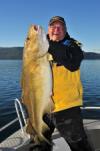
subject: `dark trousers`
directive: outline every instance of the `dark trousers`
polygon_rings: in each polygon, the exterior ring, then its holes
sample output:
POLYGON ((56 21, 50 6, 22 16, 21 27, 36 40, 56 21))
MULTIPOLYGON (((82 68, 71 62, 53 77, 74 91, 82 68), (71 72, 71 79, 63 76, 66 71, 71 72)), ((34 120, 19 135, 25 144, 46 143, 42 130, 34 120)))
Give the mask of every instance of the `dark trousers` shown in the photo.
POLYGON ((58 112, 54 114, 55 121, 55 125, 58 130, 59 131, 61 135, 69 145, 72 151, 93 151, 93 150, 88 141, 88 139, 84 129, 83 124, 82 116, 80 107, 74 107, 69 109, 68 109, 58 112))
MULTIPOLYGON (((51 140, 51 137, 55 127, 57 128, 60 133, 60 134, 65 140, 69 145, 71 150, 74 151, 93 151, 93 150, 88 141, 87 136, 84 129, 83 125, 82 114, 81 116, 81 111, 80 107, 75 107, 68 109, 54 113, 53 117, 54 121, 52 121, 52 118, 47 115, 44 116, 44 120, 48 125, 50 127, 50 131, 49 131, 44 134, 47 138, 51 140)), ((53 149, 49 150, 51 151, 53 149)))

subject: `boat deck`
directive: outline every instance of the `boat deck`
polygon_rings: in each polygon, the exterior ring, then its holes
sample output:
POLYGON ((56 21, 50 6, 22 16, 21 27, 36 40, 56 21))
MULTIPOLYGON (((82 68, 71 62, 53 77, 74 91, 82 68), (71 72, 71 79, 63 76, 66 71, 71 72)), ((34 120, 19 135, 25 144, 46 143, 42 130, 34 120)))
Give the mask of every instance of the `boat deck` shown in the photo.
MULTIPOLYGON (((31 145, 30 143, 29 145, 29 136, 26 134, 22 135, 21 130, 18 130, 18 131, 14 133, 14 134, 9 137, 4 141, 0 144, 0 151, 28 151, 31 145)), ((70 149, 66 142, 65 141, 61 136, 60 138, 60 135, 56 130, 53 135, 53 141, 55 145, 54 144, 53 150, 56 151, 61 151, 62 147, 63 149, 63 151, 70 151, 70 149), (59 145, 60 143, 60 147, 59 145)))
MULTIPOLYGON (((22 130, 19 130, 9 137, 4 141, 0 144, 0 151, 15 151, 13 150, 20 151, 27 151, 29 148, 30 147, 29 142, 29 135, 25 134, 26 133, 22 134, 21 131, 22 130)), ((100 140, 99 142, 100 138, 100 121, 98 120, 94 120, 88 119, 90 120, 84 120, 84 124, 85 126, 86 132, 88 135, 89 140, 92 145, 94 146, 95 150, 96 151, 100 151, 100 140)), ((53 141, 55 144, 53 148, 53 151, 62 151, 60 150, 66 151, 70 151, 70 149, 68 145, 62 137, 60 137, 60 133, 59 135, 58 131, 55 131, 53 135, 53 141)))

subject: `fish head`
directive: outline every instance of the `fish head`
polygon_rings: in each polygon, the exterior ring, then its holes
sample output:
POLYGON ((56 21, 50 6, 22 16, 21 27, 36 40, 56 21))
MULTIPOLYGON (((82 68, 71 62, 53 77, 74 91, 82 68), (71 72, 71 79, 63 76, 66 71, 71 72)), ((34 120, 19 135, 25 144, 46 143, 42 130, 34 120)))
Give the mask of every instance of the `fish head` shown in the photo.
POLYGON ((49 43, 48 42, 45 31, 44 30, 41 26, 37 25, 31 25, 29 29, 27 37, 24 45, 25 51, 27 51, 29 57, 30 56, 34 56, 38 57, 42 56, 46 53, 48 52, 49 43))
POLYGON ((49 45, 46 34, 45 30, 41 27, 43 26, 38 26, 38 36, 39 42, 39 46, 41 53, 42 53, 44 54, 48 52, 49 45))

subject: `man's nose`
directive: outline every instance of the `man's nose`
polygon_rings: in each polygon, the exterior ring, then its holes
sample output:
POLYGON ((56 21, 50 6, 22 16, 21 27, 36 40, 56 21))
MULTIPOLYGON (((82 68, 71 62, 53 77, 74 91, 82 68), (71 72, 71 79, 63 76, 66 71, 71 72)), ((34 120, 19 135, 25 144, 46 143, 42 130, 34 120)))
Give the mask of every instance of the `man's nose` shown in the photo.
POLYGON ((56 26, 58 27, 55 27, 55 31, 60 31, 60 27, 56 26))

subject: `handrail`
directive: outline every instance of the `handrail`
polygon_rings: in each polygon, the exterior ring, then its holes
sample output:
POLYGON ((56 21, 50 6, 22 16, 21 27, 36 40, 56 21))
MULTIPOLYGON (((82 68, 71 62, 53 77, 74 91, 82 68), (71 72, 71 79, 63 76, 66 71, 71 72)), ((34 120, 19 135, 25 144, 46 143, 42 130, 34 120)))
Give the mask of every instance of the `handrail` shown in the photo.
POLYGON ((83 106, 85 107, 81 107, 81 109, 88 109, 86 110, 91 109, 100 109, 100 107, 98 106, 85 106, 87 107, 83 106))
MULTIPOLYGON (((13 120, 7 124, 0 128, 0 132, 4 130, 8 127, 11 126, 13 123, 17 122, 20 119, 17 118, 13 120)), ((100 109, 100 107, 97 106, 87 106, 87 107, 84 106, 84 107, 81 107, 82 110, 90 110, 90 109, 96 109, 96 110, 99 110, 100 109)), ((25 119, 25 116, 23 112, 23 109, 22 109, 22 113, 25 119)), ((17 102, 20 101, 16 98, 15 100, 17 100, 17 102)), ((26 120, 24 121, 26 125, 26 120)), ((23 130, 21 131, 24 132, 23 130)), ((21 106, 21 108, 23 107, 21 106)), ((22 126, 23 127, 23 126, 22 126)), ((22 129, 23 129, 23 128, 22 129)))
POLYGON ((20 113, 19 114, 18 106, 18 104, 22 115, 22 116, 25 126, 26 124, 26 120, 24 110, 20 101, 16 98, 15 101, 15 107, 17 114, 18 117, 7 124, 0 128, 0 132, 1 132, 10 126, 17 121, 19 121, 21 130, 24 135, 24 133, 23 126, 20 113))
MULTIPOLYGON (((23 108, 20 101, 16 98, 15 101, 15 105, 17 101, 17 103, 18 103, 23 117, 24 123, 25 125, 26 123, 26 118, 24 113, 23 108)), ((17 107, 17 109, 18 109, 18 108, 17 107)))
POLYGON ((20 125, 21 130, 24 135, 24 133, 23 126, 20 113, 19 114, 18 106, 19 104, 20 109, 24 122, 25 126, 26 124, 26 120, 23 108, 20 101, 16 98, 15 101, 15 107, 17 114, 20 125))
POLYGON ((0 127, 0 132, 4 130, 5 129, 10 126, 17 121, 18 121, 18 118, 17 118, 13 120, 12 121, 5 125, 1 128, 0 127))

